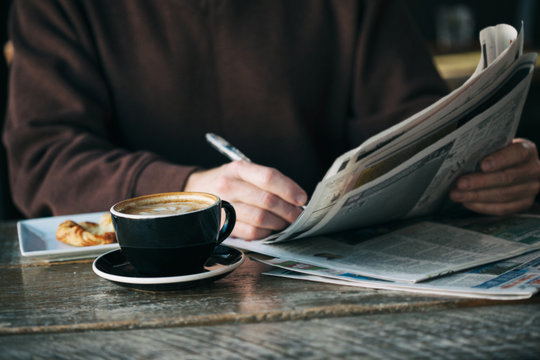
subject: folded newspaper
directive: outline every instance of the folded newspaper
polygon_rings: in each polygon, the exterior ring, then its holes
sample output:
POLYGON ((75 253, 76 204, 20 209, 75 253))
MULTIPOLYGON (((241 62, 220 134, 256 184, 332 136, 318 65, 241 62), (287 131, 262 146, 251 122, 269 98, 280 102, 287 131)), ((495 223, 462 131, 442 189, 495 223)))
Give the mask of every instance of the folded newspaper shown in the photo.
POLYGON ((523 30, 518 33, 511 25, 502 24, 484 29, 480 33, 481 57, 475 72, 463 85, 427 108, 369 139, 360 145, 337 158, 319 183, 305 209, 298 219, 283 231, 264 240, 272 242, 294 239, 386 222, 397 219, 413 217, 431 213, 440 207, 455 179, 461 174, 474 171, 480 159, 510 143, 515 135, 532 76, 537 57, 535 53, 523 54, 523 30))
POLYGON ((460 87, 427 108, 375 136, 337 158, 317 187, 305 209, 298 219, 286 229, 263 240, 250 242, 240 239, 228 238, 225 244, 275 258, 265 262, 285 269, 270 272, 275 275, 368 287, 462 296, 507 299, 526 298, 537 292, 540 282, 540 253, 531 253, 540 249, 540 216, 516 216, 508 218, 475 217, 469 218, 430 218, 442 205, 451 186, 458 176, 475 170, 478 162, 487 155, 509 144, 515 136, 537 58, 535 53, 523 54, 523 28, 519 33, 510 25, 500 24, 480 31, 481 57, 474 74, 460 87), (295 268, 295 274, 284 263, 295 268))
POLYGON ((406 221, 286 242, 268 244, 261 241, 247 241, 236 239, 227 239, 225 244, 271 257, 267 259, 252 254, 258 260, 289 271, 271 271, 271 275, 281 276, 363 287, 481 298, 502 299, 514 299, 530 297, 540 289, 540 216, 523 214, 504 218, 481 216, 428 218, 406 221), (294 274, 290 271, 303 273, 294 274))
POLYGON ((540 290, 540 250, 514 258, 485 265, 465 271, 415 284, 400 283, 371 278, 294 261, 274 258, 270 259, 255 259, 277 268, 263 273, 274 276, 351 286, 355 286, 376 289, 380 289, 474 298, 482 298, 496 300, 515 300, 529 298, 540 290))

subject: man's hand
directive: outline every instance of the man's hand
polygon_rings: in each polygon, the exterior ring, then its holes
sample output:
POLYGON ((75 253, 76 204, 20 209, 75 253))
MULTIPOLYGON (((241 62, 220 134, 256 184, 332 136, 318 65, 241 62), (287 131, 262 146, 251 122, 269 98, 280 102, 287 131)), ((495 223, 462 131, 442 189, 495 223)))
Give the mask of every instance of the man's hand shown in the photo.
POLYGON ((243 161, 235 161, 213 169, 193 173, 188 179, 184 191, 201 191, 213 193, 233 204, 237 214, 237 221, 232 236, 248 240, 259 239, 269 235, 274 231, 283 229, 289 224, 295 221, 302 211, 300 207, 307 201, 307 196, 304 190, 292 180, 275 169, 243 161))
POLYGON ((540 189, 540 163, 536 146, 533 142, 525 139, 514 139, 512 144, 484 158, 480 164, 481 172, 464 175, 458 179, 455 187, 450 193, 451 200, 461 203, 470 210, 489 215, 506 215, 527 210, 532 206, 540 189))

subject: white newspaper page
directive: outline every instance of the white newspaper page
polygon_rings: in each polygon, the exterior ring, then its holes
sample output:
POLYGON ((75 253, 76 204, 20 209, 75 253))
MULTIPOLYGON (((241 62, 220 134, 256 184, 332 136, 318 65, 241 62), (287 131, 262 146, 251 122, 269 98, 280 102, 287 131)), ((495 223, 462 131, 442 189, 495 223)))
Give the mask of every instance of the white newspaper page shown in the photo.
POLYGON ((322 267, 289 260, 274 258, 268 259, 254 258, 256 260, 278 268, 262 274, 343 285, 431 294, 503 300, 513 300, 529 298, 540 290, 540 250, 524 255, 474 268, 470 270, 456 273, 421 283, 408 284, 385 281, 366 277, 351 273, 346 273, 322 267))
POLYGON ((431 213, 438 209, 446 197, 448 190, 459 175, 473 171, 478 163, 485 155, 494 151, 511 142, 517 128, 522 108, 530 82, 530 76, 536 56, 523 56, 524 65, 514 72, 519 76, 524 76, 518 84, 492 107, 469 120, 453 132, 422 151, 395 169, 364 185, 344 195, 321 220, 308 231, 295 235, 299 237, 307 237, 352 228, 371 225, 403 218, 423 215, 431 213), (519 72, 525 70, 525 76, 519 72))
POLYGON ((515 216, 503 221, 495 227, 492 222, 474 219, 454 221, 462 225, 454 225, 424 221, 392 231, 373 229, 364 229, 348 232, 272 244, 266 244, 260 241, 246 241, 232 238, 225 240, 226 245, 278 258, 297 261, 369 277, 399 282, 417 282, 487 263, 523 254, 540 248, 540 217, 530 216, 515 216))
MULTIPOLYGON (((485 28, 480 31, 479 37, 481 49, 481 58, 475 71, 472 75, 468 82, 475 77, 485 69, 503 53, 513 42, 517 42, 519 52, 513 56, 521 56, 523 47, 523 36, 517 36, 517 32, 512 26, 505 24, 498 24, 498 25, 485 28)), ((523 34, 523 23, 520 32, 520 34, 523 34)))
MULTIPOLYGON (((467 121, 463 119, 477 114, 480 108, 484 112, 484 118, 494 114, 497 110, 504 109, 504 113, 489 122, 484 121, 484 126, 495 126, 496 134, 478 133, 478 138, 483 139, 484 135, 494 136, 497 141, 489 142, 494 150, 510 141, 517 126, 530 79, 525 79, 518 85, 512 83, 497 94, 497 90, 503 81, 511 76, 517 66, 515 59, 522 51, 522 31, 516 36, 516 31, 510 26, 504 24, 482 30, 480 37, 483 42, 482 57, 474 77, 464 85, 431 106, 389 129, 373 137, 357 148, 349 151, 338 157, 316 189, 301 217, 287 229, 266 239, 269 242, 280 241, 301 236, 306 236, 363 225, 349 224, 355 220, 349 209, 363 203, 358 194, 370 187, 377 185, 376 179, 382 182, 381 177, 405 161, 410 160, 411 156, 446 135, 446 144, 459 137, 455 134, 447 135, 467 121), (497 95, 496 100, 502 98, 506 101, 495 108, 486 100, 497 95), (512 98, 504 97, 504 91, 509 91, 514 87, 518 87, 512 98), (511 127, 497 130, 497 126, 505 121, 511 121, 511 127), (345 215, 354 220, 335 218, 337 214, 345 215), (516 106, 504 106, 517 101, 516 106), (502 133, 506 141, 499 142, 502 133)), ((424 155, 424 160, 413 162, 416 166, 424 166, 424 171, 412 172, 405 177, 415 184, 415 192, 407 197, 407 206, 401 205, 395 216, 382 213, 372 213, 361 222, 370 224, 371 218, 376 218, 378 222, 387 221, 407 215, 416 203, 409 203, 414 200, 430 204, 416 207, 410 215, 422 214, 435 208, 441 196, 430 196, 424 191, 436 173, 437 168, 447 156, 456 156, 454 149, 446 147, 434 151, 430 154, 417 155, 416 160, 424 155), (429 198, 419 199, 422 194, 429 198), (435 156, 436 160, 425 158, 435 156)), ((455 158, 452 167, 446 161, 446 168, 458 171, 463 159, 455 158)), ((442 188, 437 187, 441 182, 441 174, 430 187, 445 192, 448 187, 442 188)), ((480 144, 477 149, 484 149, 484 153, 476 156, 478 158, 487 153, 487 147, 480 144)), ((533 61, 531 56, 525 60, 521 60, 521 64, 533 61)), ((407 183, 393 179, 392 183, 407 185, 407 183)), ((371 198, 370 204, 376 198, 371 198)), ((460 174, 456 172, 454 178, 460 174)))

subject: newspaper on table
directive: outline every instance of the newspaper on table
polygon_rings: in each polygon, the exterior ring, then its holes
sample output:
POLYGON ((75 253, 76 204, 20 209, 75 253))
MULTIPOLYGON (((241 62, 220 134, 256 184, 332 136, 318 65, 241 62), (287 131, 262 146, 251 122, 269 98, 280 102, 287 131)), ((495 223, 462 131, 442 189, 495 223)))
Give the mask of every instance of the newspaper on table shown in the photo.
POLYGON ((484 29, 480 32, 481 57, 475 72, 463 85, 427 108, 369 139, 356 148, 345 153, 336 159, 316 188, 304 211, 296 221, 283 231, 264 240, 268 243, 295 239, 429 214, 440 207, 451 185, 459 175, 473 171, 482 158, 510 143, 515 135, 532 76, 537 57, 535 53, 523 54, 523 28, 519 33, 509 25, 502 24, 484 29))
POLYGON ((393 290, 429 294, 501 300, 515 300, 529 298, 540 290, 540 251, 535 251, 524 255, 494 263, 487 264, 470 270, 453 274, 421 283, 411 284, 392 282, 366 277, 351 273, 341 272, 327 268, 307 264, 291 260, 286 260, 274 258, 270 259, 255 259, 277 268, 263 273, 268 275, 351 286, 356 286, 377 289, 393 290))
POLYGON ((525 254, 540 249, 540 215, 516 215, 503 218, 485 216, 434 218, 390 224, 383 226, 359 229, 285 242, 267 244, 261 241, 247 241, 231 238, 227 239, 224 244, 283 260, 294 261, 346 273, 400 283, 413 284, 450 274, 463 270, 525 254))

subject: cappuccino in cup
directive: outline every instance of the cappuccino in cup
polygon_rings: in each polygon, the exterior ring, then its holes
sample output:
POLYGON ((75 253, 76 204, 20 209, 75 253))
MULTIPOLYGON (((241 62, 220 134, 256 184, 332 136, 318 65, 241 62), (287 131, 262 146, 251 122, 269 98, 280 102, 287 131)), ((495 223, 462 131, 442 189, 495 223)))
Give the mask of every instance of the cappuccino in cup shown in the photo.
POLYGON ((212 194, 196 192, 176 192, 143 196, 122 201, 112 206, 110 210, 118 241, 122 251, 128 260, 141 275, 156 276, 170 276, 190 274, 203 271, 204 265, 216 246, 229 236, 233 229, 236 219, 234 208, 227 202, 212 194), (220 229, 222 210, 225 214, 225 220, 223 225, 220 229))

